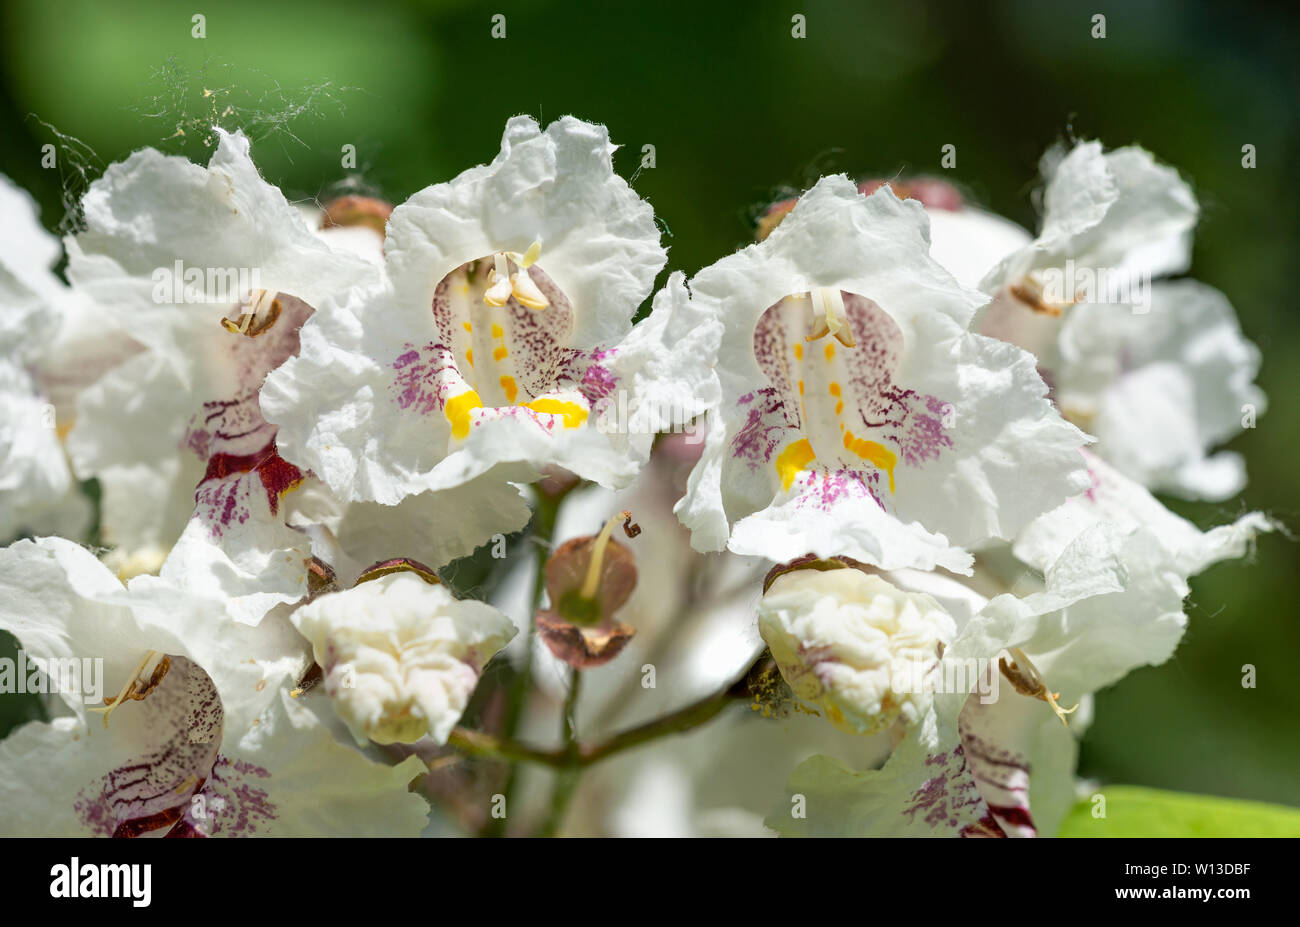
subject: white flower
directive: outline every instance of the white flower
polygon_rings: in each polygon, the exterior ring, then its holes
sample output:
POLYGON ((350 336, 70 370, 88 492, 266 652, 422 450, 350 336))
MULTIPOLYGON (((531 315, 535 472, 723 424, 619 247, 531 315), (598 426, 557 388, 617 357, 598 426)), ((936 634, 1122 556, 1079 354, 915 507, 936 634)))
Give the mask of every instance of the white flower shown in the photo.
POLYGON ((1124 473, 1151 489, 1215 500, 1235 495, 1246 483, 1245 463, 1236 452, 1208 450, 1238 434, 1244 424, 1266 411, 1266 397, 1253 382, 1260 365, 1260 351, 1243 337, 1232 307, 1221 292, 1189 279, 1152 285, 1148 310, 1139 314, 1117 305, 1078 305, 1067 314, 1058 338, 1061 359, 1055 379, 1055 397, 1064 415, 1098 438, 1095 452, 1124 473))
MULTIPOLYGON (((1272 525, 1257 513, 1204 533, 1168 512, 1147 492, 1092 458, 1089 465, 1097 479, 1093 490, 1032 522, 1010 550, 983 552, 977 574, 964 586, 939 574, 899 571, 886 578, 909 593, 926 592, 955 620, 956 629, 935 673, 931 715, 909 723, 888 763, 880 771, 856 772, 826 757, 814 757, 796 769, 788 789, 807 798, 807 820, 794 820, 779 811, 768 818, 768 824, 784 834, 830 834, 1003 836, 1054 833, 1072 801, 1075 740, 1090 715, 1090 695, 1140 666, 1161 664, 1172 655, 1187 625, 1183 608, 1188 576, 1222 559, 1244 555, 1253 536, 1272 525), (1028 594, 1001 593, 985 600, 973 587, 994 591, 1013 585, 1030 587, 1028 594), (1067 730, 1055 717, 1071 721, 1067 730)), ((825 573, 803 570, 809 587, 850 570, 825 573)), ((840 652, 853 637, 843 633, 829 642, 829 652, 840 652)))
MULTIPOLYGON (((82 395, 69 445, 78 474, 99 477, 103 492, 102 524, 105 541, 129 555, 143 549, 165 553, 180 535, 195 508, 195 486, 241 473, 260 486, 200 488, 200 506, 221 507, 215 518, 224 527, 246 520, 259 503, 276 511, 279 495, 294 482, 275 455, 275 430, 261 418, 256 396, 264 376, 297 349, 297 330, 317 304, 379 274, 372 264, 330 248, 309 230, 278 189, 261 179, 251 159, 247 138, 218 131, 219 143, 208 168, 147 148, 110 167, 85 195, 86 230, 68 239, 70 280, 105 307, 104 312, 147 349, 109 372, 82 395)), ((266 583, 290 596, 285 576, 266 583)))
POLYGON ((1172 169, 1156 163, 1148 152, 1134 146, 1104 153, 1099 143, 1087 141, 1062 157, 1055 151, 1043 160, 1046 183, 1042 232, 994 262, 994 252, 1014 242, 1015 233, 993 234, 991 226, 1006 228, 1006 222, 984 215, 931 214, 946 243, 933 254, 950 269, 965 268, 973 278, 978 264, 987 261, 982 287, 996 298, 980 316, 978 330, 1034 351, 1064 417, 1098 437, 1097 453, 1147 487, 1195 498, 1224 499, 1238 492, 1245 483, 1244 465, 1237 454, 1208 452, 1241 430, 1244 420, 1263 413, 1266 399, 1252 383, 1259 366, 1259 351, 1243 337, 1227 299, 1212 288, 1189 281, 1152 282, 1153 277, 1186 271, 1198 208, 1190 188, 1172 169))
POLYGON ((929 709, 930 693, 924 685, 897 685, 928 679, 939 667, 939 659, 957 631, 952 618, 929 595, 904 593, 881 578, 848 566, 826 570, 809 567, 780 574, 769 584, 757 611, 760 631, 795 696, 820 707, 834 724, 862 734, 878 733, 899 721, 914 725, 929 709))
POLYGON ((63 254, 59 243, 38 221, 36 207, 29 196, 0 175, 0 315, 0 484, 0 541, 22 532, 82 536, 90 522, 90 508, 71 471, 62 440, 71 426, 76 394, 90 376, 130 353, 133 345, 109 324, 89 331, 97 312, 85 296, 67 287, 51 270, 63 254))
POLYGON ((20 542, 0 552, 0 627, 16 636, 27 657, 42 661, 48 681, 59 681, 55 718, 22 726, 0 742, 0 800, 7 811, 0 828, 6 835, 139 835, 161 833, 183 836, 419 834, 428 807, 406 787, 424 768, 414 758, 396 767, 380 766, 337 740, 306 698, 295 699, 289 689, 310 663, 303 642, 280 616, 251 629, 221 620, 221 604, 186 594, 155 577, 138 577, 127 589, 92 554, 70 542, 54 538, 20 542))
POLYGON ((967 837, 1037 836, 1036 819, 1051 818, 1058 826, 1073 800, 1073 769, 1077 750, 1072 735, 1049 715, 1044 717, 1027 698, 986 707, 973 697, 962 715, 963 739, 950 749, 930 754, 916 741, 905 741, 879 770, 856 772, 829 756, 816 755, 801 763, 789 780, 788 792, 802 797, 803 818, 791 816, 789 802, 768 816, 766 824, 784 836, 967 837), (1030 814, 1030 782, 1047 784, 1033 790, 1034 815, 1030 814))
POLYGON ((674 353, 665 338, 688 333, 694 319, 670 299, 657 300, 653 316, 631 333, 631 320, 666 259, 651 209, 613 172, 607 130, 567 116, 542 131, 533 120, 521 116, 508 122, 497 159, 418 193, 394 211, 387 224, 387 281, 357 292, 348 302, 322 308, 303 330, 302 353, 269 378, 261 402, 269 420, 280 426, 280 450, 316 473, 341 498, 395 504, 410 493, 456 487, 489 471, 501 479, 531 480, 547 464, 611 486, 629 483, 648 453, 655 416, 646 403, 687 396, 695 406, 710 374, 695 359, 708 351, 674 353))
MULTIPOLYGON (((312 479, 308 471, 277 453, 275 427, 264 419, 257 399, 266 375, 299 351, 299 331, 318 305, 383 276, 375 254, 366 259, 328 245, 342 231, 359 232, 379 243, 372 228, 312 231, 280 192, 257 175, 244 137, 219 133, 219 146, 208 168, 146 150, 109 169, 85 197, 88 230, 69 240, 72 275, 81 287, 99 296, 148 349, 107 374, 81 398, 82 415, 69 440, 81 473, 99 476, 103 489, 103 530, 119 569, 159 570, 177 587, 225 600, 227 615, 254 624, 275 604, 297 601, 306 593, 311 540, 297 528, 309 523, 287 495, 312 479), (205 288, 187 276, 192 270, 221 286, 205 288)), ((517 489, 500 482, 475 490, 472 516, 438 519, 438 538, 430 539, 428 517, 446 514, 454 500, 425 497, 388 512, 390 534, 349 539, 341 522, 345 505, 310 503, 356 557, 426 557, 436 566, 469 552, 496 533, 520 529, 529 516, 517 489), (416 543, 420 549, 373 549, 381 543, 416 543)), ((364 526, 364 512, 346 523, 364 526)))
POLYGON ((706 449, 678 511, 699 549, 718 549, 728 542, 731 550, 785 561, 804 554, 845 555, 887 568, 944 566, 955 571, 969 570, 970 558, 961 547, 1013 535, 1021 525, 1087 485, 1077 449, 1086 438, 1053 411, 1031 354, 965 330, 982 298, 960 287, 929 256, 925 213, 919 202, 901 202, 886 187, 865 198, 842 176, 821 180, 765 240, 722 260, 692 277, 690 298, 724 326, 716 365, 722 405, 710 418, 706 449))
POLYGON ((962 286, 977 290, 992 268, 1009 255, 1027 246, 1033 237, 1017 224, 995 214, 964 203, 957 208, 936 207, 925 204, 930 223, 931 257, 952 274, 962 286))
POLYGON ((508 617, 482 602, 456 600, 446 588, 404 571, 379 576, 347 591, 322 596, 293 614, 294 625, 310 640, 336 710, 360 742, 369 739, 379 743, 414 742, 427 735, 443 744, 465 709, 486 663, 516 632, 508 617))

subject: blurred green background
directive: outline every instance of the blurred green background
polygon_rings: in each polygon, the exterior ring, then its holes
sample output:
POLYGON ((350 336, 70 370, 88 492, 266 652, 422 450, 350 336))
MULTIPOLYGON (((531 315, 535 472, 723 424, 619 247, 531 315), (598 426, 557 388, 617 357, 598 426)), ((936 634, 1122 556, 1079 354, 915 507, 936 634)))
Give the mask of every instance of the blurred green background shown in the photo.
MULTIPOLYGON (((945 173, 979 203, 1034 228, 1031 194, 1040 153, 1057 140, 1098 137, 1109 146, 1141 143, 1192 181, 1203 207, 1192 275, 1225 291, 1266 358, 1261 379, 1271 404, 1258 426, 1231 444, 1249 458, 1251 484, 1241 498, 1225 505, 1173 505, 1204 527, 1257 507, 1300 526, 1300 482, 1295 477, 1300 411, 1293 397, 1300 346, 1292 277, 1300 238, 1297 198, 1300 7, 1172 2, 835 3, 800 0, 707 4, 686 0, 633 4, 496 0, 491 3, 306 0, 191 2, 33 0, 0 6, 0 169, 35 194, 52 229, 64 215, 63 194, 83 179, 69 150, 54 171, 41 169, 41 145, 57 141, 49 127, 80 140, 90 174, 140 146, 153 145, 206 160, 201 127, 215 115, 227 126, 247 125, 262 172, 294 199, 329 195, 345 179, 394 201, 494 156, 505 118, 523 112, 548 120, 569 113, 606 124, 622 149, 615 168, 630 178, 653 143, 657 164, 635 179, 669 230, 670 268, 692 272, 750 239, 753 211, 784 187, 804 188, 823 172, 892 176, 900 172, 945 173), (956 145, 957 169, 940 171, 940 148, 956 145), (358 171, 342 170, 340 150, 355 145, 358 171), (1243 144, 1256 145, 1258 168, 1242 169, 1243 144), (1107 38, 1091 38, 1093 14, 1106 15, 1107 38), (506 16, 506 39, 491 38, 493 14, 506 16), (807 38, 790 37, 795 13, 806 16, 807 38), (193 15, 205 15, 206 38, 192 38, 193 15)), ((1275 535, 1263 540, 1253 562, 1223 564, 1193 582, 1190 632, 1170 664, 1139 671, 1097 698, 1097 722, 1085 739, 1080 773, 1101 780, 1300 805, 1300 614, 1293 585, 1300 576, 1300 546, 1275 535), (1258 688, 1241 688, 1243 664, 1257 667, 1258 688)))

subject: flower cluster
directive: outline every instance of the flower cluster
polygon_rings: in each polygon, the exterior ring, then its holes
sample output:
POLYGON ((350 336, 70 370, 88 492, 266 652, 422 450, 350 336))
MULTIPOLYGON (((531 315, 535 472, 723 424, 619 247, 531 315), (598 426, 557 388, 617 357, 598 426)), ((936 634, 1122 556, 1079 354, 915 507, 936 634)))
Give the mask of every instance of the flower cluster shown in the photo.
POLYGON ((1244 485, 1243 461, 1215 448, 1263 410, 1257 356, 1223 295, 1197 282, 1152 279, 1187 270, 1197 203, 1186 183, 1143 150, 1084 143, 1046 157, 1043 228, 1036 238, 932 179, 890 184, 830 176, 765 213, 756 243, 654 290, 668 257, 653 210, 616 172, 606 129, 568 116, 546 127, 520 116, 507 122, 497 157, 396 205, 352 196, 314 209, 292 204, 257 172, 246 137, 220 131, 208 166, 145 149, 108 168, 84 196, 85 227, 60 242, 45 233, 26 194, 0 183, 0 390, 0 539, 21 538, 0 551, 0 623, 39 669, 22 691, 46 693, 46 715, 0 740, 6 834, 216 835, 492 832, 593 833, 752 833, 767 827, 784 834, 1052 834, 1072 800, 1075 750, 1096 690, 1172 655, 1184 630, 1189 576, 1240 555, 1274 523, 1258 512, 1205 531, 1168 511, 1152 492, 1222 500, 1244 485), (550 764, 578 789, 559 787, 548 811, 514 789, 515 765, 550 764), (96 668, 104 691, 61 685, 70 666, 96 668), (85 548, 93 513, 81 483, 97 484, 96 548, 85 548), (500 794, 524 811, 486 811, 500 794))

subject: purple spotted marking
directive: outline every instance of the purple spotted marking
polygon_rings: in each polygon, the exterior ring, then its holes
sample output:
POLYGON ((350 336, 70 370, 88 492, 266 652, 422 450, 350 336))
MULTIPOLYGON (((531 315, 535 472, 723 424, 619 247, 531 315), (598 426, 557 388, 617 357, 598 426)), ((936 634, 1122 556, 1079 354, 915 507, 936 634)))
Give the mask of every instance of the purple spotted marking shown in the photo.
MULTIPOLYGON (((879 442, 894 450, 904 464, 916 467, 935 460, 954 445, 943 423, 952 406, 937 396, 921 395, 892 382, 900 365, 904 346, 902 330, 874 301, 844 291, 846 322, 857 344, 853 348, 835 347, 844 366, 843 403, 858 420, 847 422, 856 437, 879 442)), ((776 450, 795 438, 788 431, 803 431, 801 404, 796 387, 799 378, 790 368, 789 345, 803 341, 803 335, 813 323, 809 300, 784 300, 769 308, 759 319, 754 334, 755 359, 771 386, 742 396, 737 403, 746 408, 746 421, 732 440, 732 453, 754 470, 771 461, 776 450)), ((841 477, 827 482, 820 496, 829 505, 836 496, 853 489, 841 477)), ((876 488, 879 484, 879 470, 864 468, 865 475, 875 474, 869 492, 880 503, 876 488)), ((819 457, 830 452, 839 458, 843 449, 813 447, 819 457)), ((819 393, 820 401, 833 401, 819 393)))
POLYGON ((282 310, 272 327, 255 337, 225 333, 211 368, 214 395, 199 399, 199 407, 192 413, 179 445, 204 461, 216 454, 248 454, 274 440, 277 430, 262 417, 259 402, 260 390, 268 374, 299 352, 301 328, 314 311, 310 305, 292 296, 280 294, 275 298, 282 310))
MULTIPOLYGON (((466 346, 466 325, 477 340, 493 326, 500 326, 511 358, 518 406, 544 395, 569 390, 580 392, 592 410, 607 402, 619 385, 607 362, 615 355, 613 349, 580 350, 567 346, 573 329, 573 309, 563 291, 535 264, 528 272, 551 305, 539 312, 523 306, 512 296, 504 306, 492 308, 481 303, 482 287, 494 262, 486 257, 452 270, 436 287, 431 308, 437 338, 420 348, 409 342, 391 364, 395 375, 390 389, 399 408, 425 415, 443 411, 447 398, 471 388, 486 397, 491 393, 479 390, 474 365, 459 366, 456 351, 466 346), (461 301, 464 286, 470 295, 468 303, 461 301)), ((555 420, 543 422, 536 412, 505 405, 492 411, 497 417, 524 416, 550 431, 555 428, 555 420)), ((496 369, 486 358, 482 362, 491 373, 495 392, 496 369)), ((474 425, 484 420, 476 416, 474 425)))
POLYGON ((879 492, 882 483, 880 470, 863 471, 846 469, 830 470, 814 466, 801 478, 802 489, 796 505, 800 508, 810 508, 829 513, 837 505, 850 499, 868 497, 884 510, 888 509, 879 492))
POLYGON ((618 380, 606 364, 616 352, 612 349, 600 349, 587 354, 586 358, 588 365, 582 375, 579 389, 591 408, 595 409, 613 395, 617 387, 618 380))
POLYGON ((953 442, 946 432, 942 420, 952 413, 952 405, 932 395, 924 396, 925 412, 916 412, 914 403, 922 398, 908 390, 899 430, 889 437, 898 446, 900 458, 910 466, 920 466, 925 462, 939 459, 942 451, 953 447, 953 442))
POLYGON ((788 406, 781 399, 776 388, 768 387, 745 394, 739 398, 738 405, 748 406, 746 422, 738 431, 732 441, 733 456, 746 462, 752 471, 770 462, 778 446, 782 445, 789 430, 798 427, 798 421, 791 422, 788 417, 788 406))
MULTIPOLYGON (((996 704, 986 705, 970 698, 959 716, 958 728, 962 746, 968 759, 971 778, 1003 832, 1012 836, 1036 837, 1037 831, 1029 808, 1030 763, 1023 754, 1011 746, 1023 733, 1018 727, 1014 711, 999 710, 996 704)), ((1030 710, 1035 704, 1015 705, 1022 712, 1030 710)))
POLYGON ((1006 837, 1005 833, 998 824, 970 774, 963 748, 959 746, 951 751, 927 757, 925 764, 931 775, 912 795, 902 813, 911 821, 915 821, 917 815, 921 815, 921 820, 934 830, 954 832, 963 837, 1006 837))
POLYGON ((211 777, 203 791, 205 799, 205 818, 192 820, 195 827, 208 836, 246 837, 266 832, 272 822, 279 817, 279 812, 268 791, 263 787, 272 776, 264 767, 222 755, 214 765, 211 777))
POLYGON ((430 343, 418 349, 408 342, 405 350, 393 363, 392 368, 397 374, 390 388, 396 392, 395 401, 402 410, 413 410, 421 416, 443 411, 447 394, 453 386, 463 384, 456 369, 451 352, 445 345, 430 343))
POLYGON ((171 656, 168 670, 158 685, 142 699, 131 699, 117 711, 138 713, 130 730, 138 736, 155 737, 156 747, 91 782, 76 795, 72 807, 86 829, 97 836, 136 836, 174 825, 183 815, 191 799, 209 777, 220 748, 224 714, 216 687, 205 671, 184 657, 171 656))

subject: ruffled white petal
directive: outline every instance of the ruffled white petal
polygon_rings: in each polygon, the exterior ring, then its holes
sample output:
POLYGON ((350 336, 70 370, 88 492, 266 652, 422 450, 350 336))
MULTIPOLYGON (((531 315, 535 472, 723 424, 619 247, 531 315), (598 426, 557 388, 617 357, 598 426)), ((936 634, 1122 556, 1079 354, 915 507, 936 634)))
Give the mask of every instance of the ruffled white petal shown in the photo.
MULTIPOLYGON (((108 372, 82 395, 69 445, 78 473, 100 478, 104 497, 103 530, 106 542, 122 549, 122 560, 139 560, 141 552, 166 552, 179 538, 195 508, 195 489, 221 455, 249 458, 274 447, 274 429, 262 421, 256 395, 267 372, 297 350, 297 330, 316 303, 380 275, 372 264, 331 248, 309 230, 281 192, 258 176, 244 136, 219 133, 219 144, 207 168, 148 149, 110 167, 85 196, 87 230, 68 239, 70 278, 105 306, 104 314, 147 348, 108 372), (254 338, 224 329, 222 317, 240 318, 248 287, 276 295, 274 324, 254 338), (214 292, 188 293, 178 303, 172 277, 184 282, 186 272, 197 272, 219 285, 214 292)), ((217 463, 217 479, 249 468, 217 463)), ((228 496, 255 492, 246 487, 229 489, 228 496)), ((238 561, 240 551, 223 550, 227 559, 238 561)))
POLYGON ((1190 260, 1191 235, 1199 213, 1195 197, 1174 169, 1158 164, 1149 152, 1135 146, 1104 152, 1100 142, 1082 142, 1065 155, 1050 151, 1042 164, 1046 182, 1042 231, 1032 244, 1004 259, 986 278, 985 286, 995 288, 1030 271, 1062 266, 1068 258, 1083 266, 1156 276, 1184 271, 1190 260))
POLYGON ((1126 306, 1089 305, 1076 307, 1067 317, 1059 337, 1061 359, 1055 374, 1057 398, 1064 412, 1099 438, 1095 452, 1125 474, 1152 489, 1219 501, 1237 493, 1245 483, 1244 467, 1236 454, 1207 455, 1205 450, 1230 438, 1267 408, 1264 395, 1253 383, 1261 362, 1258 349, 1243 337, 1231 306, 1220 292, 1192 280, 1153 285, 1148 312, 1134 313, 1126 306))
POLYGON ((1071 499, 1057 509, 1035 520, 1017 538, 1014 545, 1016 556, 1038 569, 1044 569, 1057 559, 1074 538, 1093 525, 1104 522, 1124 536, 1145 529, 1169 552, 1172 567, 1184 577, 1195 575, 1218 561, 1245 556, 1257 534, 1275 530, 1272 520, 1258 512, 1245 514, 1233 522, 1204 531, 1169 510, 1140 485, 1124 476, 1095 455, 1087 455, 1092 484, 1088 491, 1071 499))
POLYGON ((386 255, 400 305, 406 313, 427 312, 438 283, 457 266, 503 251, 526 252, 535 241, 542 244, 540 263, 576 308, 572 345, 585 350, 617 342, 629 331, 631 319, 667 259, 651 209, 612 169, 613 146, 604 127, 566 116, 542 130, 535 120, 521 115, 507 122, 498 156, 492 163, 467 170, 452 181, 427 187, 395 209, 387 225, 386 255))

